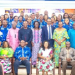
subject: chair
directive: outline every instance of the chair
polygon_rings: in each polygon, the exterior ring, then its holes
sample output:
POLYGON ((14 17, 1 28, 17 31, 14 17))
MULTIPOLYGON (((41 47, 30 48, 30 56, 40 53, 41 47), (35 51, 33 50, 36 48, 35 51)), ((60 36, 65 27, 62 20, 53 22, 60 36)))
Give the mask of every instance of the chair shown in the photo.
MULTIPOLYGON (((25 69, 27 67, 23 65, 19 65, 19 68, 17 69, 25 69)), ((30 58, 30 67, 31 67, 30 71, 30 75, 32 74, 32 63, 30 58)), ((14 65, 12 69, 13 75, 15 75, 14 69, 14 65)), ((13 65, 15 61, 15 58, 13 58, 13 65)))
MULTIPOLYGON (((59 57, 59 67, 58 74, 61 75, 61 71, 62 65, 62 61, 59 57)), ((65 69, 71 70, 72 68, 72 66, 71 65, 67 65, 67 68, 65 69)))
MULTIPOLYGON (((39 75, 39 72, 37 67, 39 58, 37 58, 36 62, 37 60, 36 65, 36 75, 39 75)), ((54 67, 53 71, 53 75, 55 75, 55 63, 53 58, 54 67)))

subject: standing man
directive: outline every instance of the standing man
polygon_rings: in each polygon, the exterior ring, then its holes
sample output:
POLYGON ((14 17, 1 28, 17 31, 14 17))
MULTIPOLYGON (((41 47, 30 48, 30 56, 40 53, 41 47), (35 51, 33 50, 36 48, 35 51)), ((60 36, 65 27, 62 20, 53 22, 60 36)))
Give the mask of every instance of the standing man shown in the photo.
POLYGON ((51 19, 48 19, 47 22, 47 26, 44 26, 42 29, 42 42, 47 41, 49 42, 51 47, 53 47, 54 43, 54 40, 52 39, 53 33, 55 28, 51 25, 51 19))
POLYGON ((17 24, 14 20, 12 23, 12 27, 13 28, 9 29, 7 36, 7 40, 9 44, 12 48, 14 50, 15 52, 15 50, 19 45, 18 33, 19 29, 17 28, 16 27, 17 24))
POLYGON ((26 26, 28 25, 27 21, 24 21, 23 24, 23 29, 22 27, 19 31, 19 37, 18 37, 20 41, 23 40, 24 40, 27 46, 30 47, 31 50, 31 46, 32 36, 32 30, 26 26))

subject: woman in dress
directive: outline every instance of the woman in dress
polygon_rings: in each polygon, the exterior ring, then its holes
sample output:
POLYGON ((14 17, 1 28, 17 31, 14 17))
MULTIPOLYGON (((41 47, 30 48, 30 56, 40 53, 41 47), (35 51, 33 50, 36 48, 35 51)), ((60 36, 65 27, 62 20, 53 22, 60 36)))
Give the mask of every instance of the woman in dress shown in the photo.
POLYGON ((41 24, 37 21, 35 21, 34 24, 34 29, 32 29, 33 36, 32 43, 32 63, 35 67, 36 63, 37 55, 39 51, 41 44, 42 44, 41 39, 41 34, 42 30, 38 28, 41 27, 39 25, 41 24))
POLYGON ((2 47, 0 49, 0 62, 2 63, 4 71, 5 74, 10 73, 11 73, 11 64, 10 59, 13 55, 13 51, 9 46, 8 42, 6 41, 4 41, 2 47))
POLYGON ((63 26, 62 22, 59 22, 59 26, 58 24, 59 27, 55 29, 53 34, 54 44, 54 50, 55 48, 54 52, 55 64, 56 68, 57 67, 59 66, 58 62, 59 58, 59 55, 61 48, 66 47, 66 39, 70 38, 68 36, 67 30, 66 29, 61 26, 63 26))
POLYGON ((54 66, 54 63, 53 65, 51 58, 52 60, 53 55, 53 51, 52 48, 48 47, 50 46, 48 42, 49 41, 45 41, 42 46, 42 47, 39 52, 38 55, 38 56, 40 59, 38 63, 38 67, 37 65, 39 71, 42 71, 42 75, 45 75, 44 73, 46 72, 46 75, 47 75, 48 75, 48 72, 53 70, 54 66))

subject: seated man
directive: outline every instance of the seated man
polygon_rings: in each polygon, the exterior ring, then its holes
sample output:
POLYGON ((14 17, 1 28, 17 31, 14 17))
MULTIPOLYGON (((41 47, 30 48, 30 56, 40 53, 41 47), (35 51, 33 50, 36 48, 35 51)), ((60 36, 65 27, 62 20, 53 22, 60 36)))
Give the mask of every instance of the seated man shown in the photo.
POLYGON ((30 73, 30 62, 29 61, 31 57, 31 51, 29 47, 27 47, 24 40, 21 40, 20 45, 22 46, 17 47, 14 53, 14 56, 16 59, 14 63, 14 65, 15 75, 18 75, 18 69, 19 65, 25 65, 27 70, 27 75, 31 74, 30 73))
POLYGON ((74 49, 70 47, 70 42, 66 42, 66 48, 62 48, 60 53, 60 57, 62 60, 62 65, 63 75, 66 75, 66 70, 67 64, 73 65, 72 66, 72 68, 71 75, 75 75, 75 50, 74 49))

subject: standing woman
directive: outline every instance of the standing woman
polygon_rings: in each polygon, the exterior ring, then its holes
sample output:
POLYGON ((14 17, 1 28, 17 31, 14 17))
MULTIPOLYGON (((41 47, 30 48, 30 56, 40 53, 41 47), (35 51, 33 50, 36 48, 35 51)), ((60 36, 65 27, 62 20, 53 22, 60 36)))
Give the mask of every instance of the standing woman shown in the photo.
POLYGON ((63 26, 62 22, 59 22, 59 26, 58 24, 59 27, 55 29, 53 34, 54 44, 54 50, 55 48, 54 54, 55 62, 55 66, 58 67, 60 65, 58 63, 59 59, 59 55, 61 48, 66 47, 66 39, 70 38, 68 36, 67 30, 66 29, 61 26, 63 26))
POLYGON ((4 41, 2 47, 0 47, 0 62, 2 63, 5 75, 6 74, 11 73, 11 64, 10 59, 13 55, 13 51, 9 46, 8 42, 6 41, 4 41))
POLYGON ((35 65, 36 65, 37 54, 38 54, 40 47, 42 44, 41 40, 41 36, 42 30, 40 29, 39 28, 40 23, 37 21, 35 21, 34 24, 34 29, 32 29, 33 36, 32 43, 32 64, 35 65))
POLYGON ((53 71, 54 65, 52 61, 53 53, 52 47, 51 49, 48 41, 44 41, 44 42, 41 49, 39 51, 38 56, 40 59, 38 63, 38 70, 41 71, 42 71, 42 75, 45 75, 44 72, 46 72, 46 75, 49 75, 48 74, 49 70, 51 73, 52 69, 53 71))

